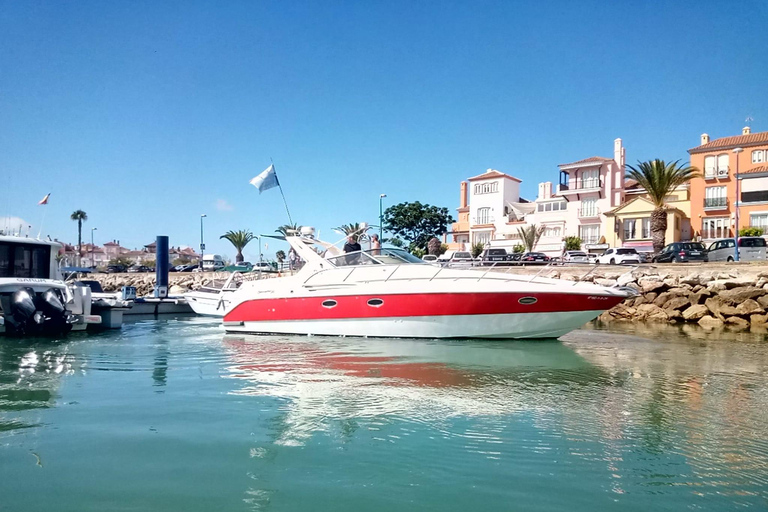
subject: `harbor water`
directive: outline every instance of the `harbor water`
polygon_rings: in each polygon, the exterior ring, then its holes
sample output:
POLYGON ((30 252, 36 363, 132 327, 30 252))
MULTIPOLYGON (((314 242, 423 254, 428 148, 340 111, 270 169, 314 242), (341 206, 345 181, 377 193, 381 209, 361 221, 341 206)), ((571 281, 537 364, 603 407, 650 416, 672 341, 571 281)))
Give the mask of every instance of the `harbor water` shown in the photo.
POLYGON ((691 328, 585 328, 557 341, 462 341, 226 335, 214 319, 192 318, 132 320, 119 331, 72 336, 63 341, 0 339, 0 511, 186 511, 380 511, 436 510, 607 511, 768 509, 768 343, 766 334, 707 333, 691 328))

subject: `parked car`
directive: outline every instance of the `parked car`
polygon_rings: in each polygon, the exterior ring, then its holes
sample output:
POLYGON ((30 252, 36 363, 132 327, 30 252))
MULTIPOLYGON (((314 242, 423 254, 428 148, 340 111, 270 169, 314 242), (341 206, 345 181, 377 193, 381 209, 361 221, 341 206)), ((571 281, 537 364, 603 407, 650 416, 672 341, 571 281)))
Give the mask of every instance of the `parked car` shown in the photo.
POLYGON ((232 267, 233 272, 234 271, 243 272, 249 272, 254 269, 254 265, 252 263, 245 261, 234 264, 232 267))
POLYGON ((427 254, 422 257, 422 261, 433 264, 437 262, 439 258, 435 255, 427 254))
POLYGON ((563 262, 568 263, 589 263, 589 259, 587 253, 580 251, 576 251, 572 250, 570 251, 566 251, 563 257, 563 262))
POLYGON ((114 265, 109 265, 106 270, 106 273, 121 273, 126 272, 126 267, 123 265, 118 264, 114 265))
POLYGON ((526 263, 548 263, 551 259, 543 253, 539 252, 525 252, 521 257, 520 261, 525 264, 526 263))
POLYGON ((276 270, 275 269, 270 263, 266 262, 260 262, 252 265, 252 271, 270 272, 274 272, 276 270))
POLYGON ((134 265, 127 269, 127 272, 132 273, 143 273, 152 272, 153 270, 152 268, 142 265, 134 265))
POLYGON ((693 261, 707 261, 707 252, 703 244, 696 242, 676 242, 667 245, 660 253, 653 257, 652 261, 655 263, 664 263, 668 262, 679 263, 693 261))
POLYGON ((461 266, 469 265, 473 265, 475 261, 472 257, 471 253, 467 251, 456 251, 451 257, 447 264, 451 266, 456 265, 463 265, 461 266))
POLYGON ((635 248, 609 248, 600 256, 596 259, 598 264, 640 264, 640 257, 635 248))
POLYGON ((489 248, 484 251, 481 258, 481 265, 502 265, 507 264, 511 261, 507 252, 504 248, 489 248))
POLYGON ((520 261, 522 257, 523 253, 517 252, 518 253, 513 253, 509 255, 510 261, 514 263, 515 264, 519 264, 520 261))
MULTIPOLYGON (((766 260, 766 241, 761 237, 739 237, 739 257, 740 261, 762 261, 766 260)), ((724 261, 729 262, 735 260, 736 241, 732 238, 714 241, 710 246, 707 252, 708 261, 724 261)))

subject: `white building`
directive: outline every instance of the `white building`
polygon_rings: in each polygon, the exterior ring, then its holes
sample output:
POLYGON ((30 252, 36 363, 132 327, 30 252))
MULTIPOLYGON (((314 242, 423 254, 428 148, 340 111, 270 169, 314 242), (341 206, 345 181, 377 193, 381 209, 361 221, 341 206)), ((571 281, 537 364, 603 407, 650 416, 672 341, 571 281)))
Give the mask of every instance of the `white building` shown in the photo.
POLYGON ((469 237, 470 243, 488 245, 493 241, 493 245, 514 245, 519 239, 516 228, 525 225, 523 218, 525 214, 533 211, 534 205, 520 198, 520 186, 521 180, 493 169, 488 169, 485 173, 468 179, 469 237))

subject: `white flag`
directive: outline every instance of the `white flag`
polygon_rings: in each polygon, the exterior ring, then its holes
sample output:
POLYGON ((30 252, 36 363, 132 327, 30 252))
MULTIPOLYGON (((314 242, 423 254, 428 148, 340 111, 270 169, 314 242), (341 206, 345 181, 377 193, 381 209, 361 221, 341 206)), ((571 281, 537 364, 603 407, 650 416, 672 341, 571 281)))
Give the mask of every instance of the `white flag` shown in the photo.
POLYGON ((275 170, 274 165, 270 165, 267 169, 251 180, 250 179, 250 184, 254 185, 258 189, 260 193, 271 188, 273 188, 279 185, 275 170))

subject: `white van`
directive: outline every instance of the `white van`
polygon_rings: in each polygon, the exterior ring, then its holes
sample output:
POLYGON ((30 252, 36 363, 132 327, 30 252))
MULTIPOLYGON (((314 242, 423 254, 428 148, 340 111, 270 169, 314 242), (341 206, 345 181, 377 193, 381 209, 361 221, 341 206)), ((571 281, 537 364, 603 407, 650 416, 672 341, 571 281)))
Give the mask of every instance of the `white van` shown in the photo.
MULTIPOLYGON (((739 237, 739 257, 740 261, 766 261, 766 241, 761 237, 739 237)), ((730 262, 735 260, 735 247, 736 243, 734 239, 724 239, 713 242, 708 249, 707 256, 709 262, 724 261, 730 262)))
POLYGON ((225 267, 224 261, 220 255, 214 254, 208 254, 203 256, 203 260, 202 265, 203 271, 217 271, 225 267))

